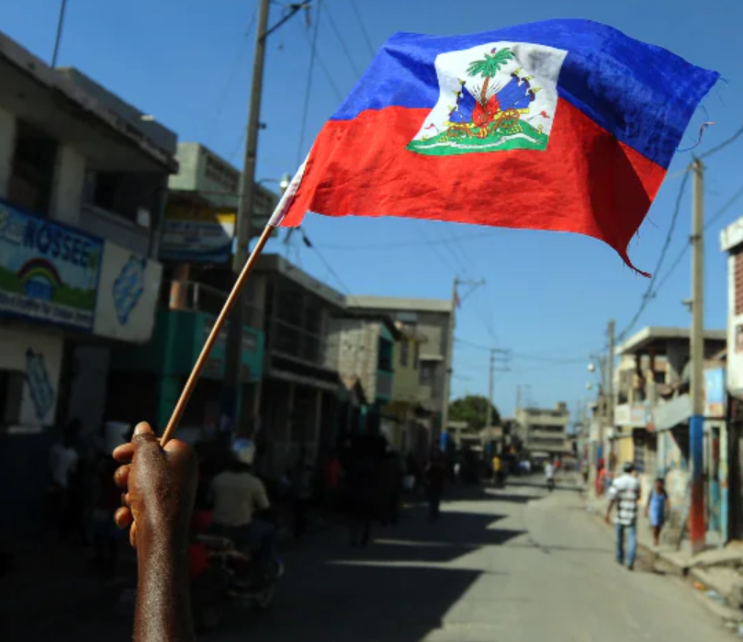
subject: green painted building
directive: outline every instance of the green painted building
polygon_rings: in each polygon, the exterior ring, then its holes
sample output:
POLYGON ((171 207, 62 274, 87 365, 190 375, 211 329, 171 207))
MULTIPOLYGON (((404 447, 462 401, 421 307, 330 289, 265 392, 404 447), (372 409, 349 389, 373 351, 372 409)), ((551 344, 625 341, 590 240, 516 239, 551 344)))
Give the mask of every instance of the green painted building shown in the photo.
MULTIPOLYGON (((124 421, 134 421, 148 416, 160 429, 166 424, 190 372, 216 319, 215 315, 202 311, 158 309, 154 337, 148 345, 137 347, 122 347, 115 350, 112 361, 114 380, 109 394, 112 416, 124 421)), ((222 399, 222 381, 225 365, 225 350, 227 331, 223 329, 214 346, 181 423, 184 429, 199 430, 212 430, 218 428, 222 399)), ((242 365, 241 376, 242 384, 238 401, 238 416, 242 419, 249 415, 247 407, 251 405, 262 375, 264 348, 263 331, 246 326, 243 329, 241 361, 242 365)), ((241 429, 245 427, 245 421, 240 422, 241 429)))

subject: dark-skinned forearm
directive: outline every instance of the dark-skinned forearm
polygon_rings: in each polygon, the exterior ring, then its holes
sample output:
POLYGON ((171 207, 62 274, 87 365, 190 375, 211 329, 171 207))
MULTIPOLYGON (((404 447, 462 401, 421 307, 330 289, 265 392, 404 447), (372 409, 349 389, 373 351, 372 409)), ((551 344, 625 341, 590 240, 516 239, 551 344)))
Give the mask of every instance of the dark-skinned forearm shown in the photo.
POLYGON ((182 538, 172 537, 162 533, 142 538, 138 532, 138 579, 134 631, 134 642, 195 642, 195 636, 192 628, 188 568, 188 545, 182 538))

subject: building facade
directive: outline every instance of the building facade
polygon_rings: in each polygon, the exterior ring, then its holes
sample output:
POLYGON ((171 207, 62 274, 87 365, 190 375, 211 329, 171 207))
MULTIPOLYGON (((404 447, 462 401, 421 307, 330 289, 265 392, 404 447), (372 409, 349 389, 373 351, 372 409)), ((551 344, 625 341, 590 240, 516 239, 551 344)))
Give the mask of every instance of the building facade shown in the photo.
MULTIPOLYGON (((624 462, 633 462, 645 489, 649 489, 658 476, 665 480, 672 508, 666 531, 666 538, 675 539, 684 527, 688 512, 690 471, 689 458, 689 418, 691 414, 689 328, 646 327, 617 347, 618 364, 614 373, 616 400, 613 422, 606 436, 607 467, 610 476, 617 474, 624 462)), ((722 498, 722 490, 727 484, 725 469, 727 458, 723 372, 727 341, 725 331, 707 330, 705 334, 705 393, 706 397, 703 464, 705 481, 705 500, 708 535, 710 541, 725 541, 727 529, 727 510, 722 498)))
POLYGON ((418 387, 419 402, 421 410, 416 416, 416 423, 425 426, 427 433, 427 449, 439 444, 442 427, 448 413, 448 394, 451 371, 450 367, 454 325, 454 307, 452 301, 368 296, 349 296, 347 302, 349 310, 364 314, 385 313, 395 320, 416 331, 426 342, 420 346, 419 354, 418 387))
POLYGON ((105 405, 112 391, 108 381, 113 346, 145 344, 153 336, 162 270, 157 258, 166 184, 175 169, 176 134, 149 120, 138 110, 75 69, 54 69, 0 33, 0 282, 0 470, 14 469, 13 488, 22 490, 0 500, 18 503, 18 514, 11 508, 1 511, 5 516, 26 514, 26 506, 39 506, 47 473, 48 451, 63 425, 73 418, 81 420, 84 439, 96 435, 105 421, 112 419, 105 405))
POLYGON ((516 427, 516 433, 519 439, 522 450, 526 452, 531 460, 537 463, 569 455, 573 453, 568 440, 568 427, 570 423, 570 413, 566 403, 557 403, 554 409, 549 409, 532 407, 518 408, 515 415, 516 427))

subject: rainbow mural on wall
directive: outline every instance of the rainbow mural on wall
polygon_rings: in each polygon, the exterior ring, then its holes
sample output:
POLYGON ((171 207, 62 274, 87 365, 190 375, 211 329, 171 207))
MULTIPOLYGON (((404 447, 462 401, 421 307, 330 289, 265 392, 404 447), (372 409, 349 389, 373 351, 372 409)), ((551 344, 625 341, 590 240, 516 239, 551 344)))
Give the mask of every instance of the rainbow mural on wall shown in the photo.
POLYGON ((23 288, 24 292, 29 296, 47 301, 51 301, 54 293, 62 284, 62 280, 59 274, 53 263, 46 259, 40 257, 32 259, 24 264, 17 272, 16 275, 23 288))
POLYGON ((89 331, 93 329, 98 283, 103 253, 103 240, 81 231, 25 212, 0 199, 0 315, 14 315, 89 331))

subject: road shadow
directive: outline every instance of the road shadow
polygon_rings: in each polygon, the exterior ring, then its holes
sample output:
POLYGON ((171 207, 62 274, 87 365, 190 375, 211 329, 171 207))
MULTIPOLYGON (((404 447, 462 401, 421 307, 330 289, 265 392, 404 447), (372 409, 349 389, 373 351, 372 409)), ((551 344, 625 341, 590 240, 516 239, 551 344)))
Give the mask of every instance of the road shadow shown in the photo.
MULTIPOLYGON (((484 575, 482 571, 463 568, 462 557, 475 554, 484 547, 503 544, 520 535, 522 531, 497 528, 497 523, 506 516, 459 511, 445 511, 437 523, 429 523, 424 507, 412 507, 398 526, 374 529, 375 542, 364 548, 352 548, 344 531, 338 528, 331 536, 316 539, 311 555, 299 554, 294 558, 287 558, 287 581, 281 588, 273 613, 247 618, 238 618, 212 639, 225 641, 237 639, 238 633, 268 642, 418 642, 440 627, 447 612, 459 602, 476 581, 484 575)), ((504 575, 489 571, 486 575, 504 575)))

